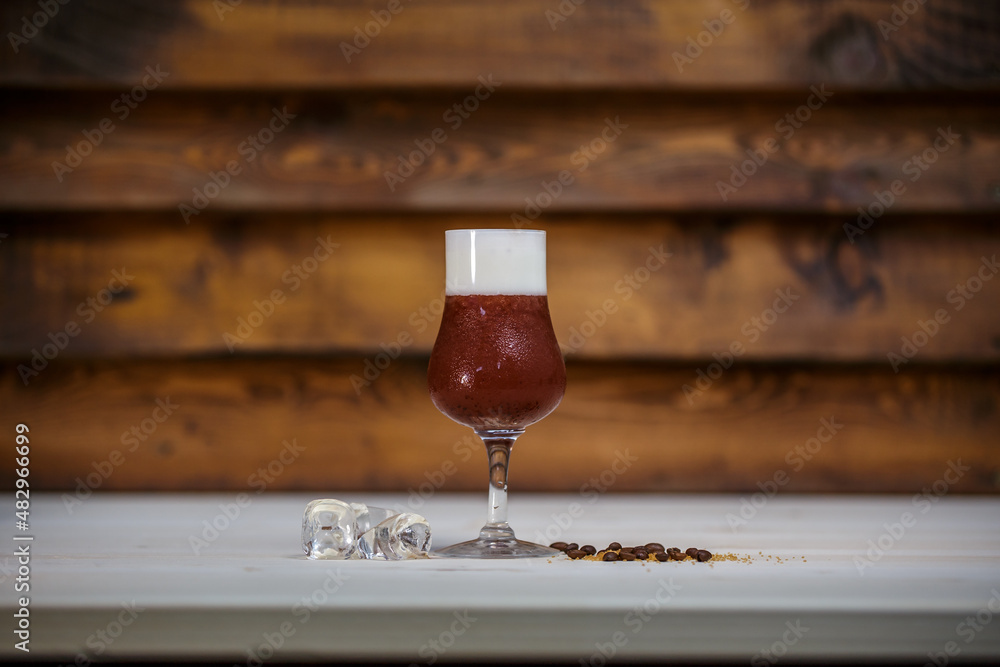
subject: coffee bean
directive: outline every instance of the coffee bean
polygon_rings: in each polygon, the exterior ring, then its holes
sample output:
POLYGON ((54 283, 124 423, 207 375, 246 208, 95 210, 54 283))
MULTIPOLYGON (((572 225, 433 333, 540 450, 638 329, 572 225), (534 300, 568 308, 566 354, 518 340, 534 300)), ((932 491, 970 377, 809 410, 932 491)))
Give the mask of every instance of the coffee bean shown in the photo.
POLYGON ((599 551, 592 545, 579 546, 576 542, 568 543, 559 541, 551 543, 550 547, 564 552, 569 558, 576 560, 595 555, 599 556, 602 561, 610 562, 619 561, 648 561, 651 555, 657 562, 664 562, 669 560, 682 561, 689 557, 699 562, 705 562, 712 559, 712 552, 694 547, 689 548, 682 552, 678 547, 664 548, 662 544, 657 542, 651 542, 644 545, 622 547, 621 542, 612 542, 606 549, 599 551))

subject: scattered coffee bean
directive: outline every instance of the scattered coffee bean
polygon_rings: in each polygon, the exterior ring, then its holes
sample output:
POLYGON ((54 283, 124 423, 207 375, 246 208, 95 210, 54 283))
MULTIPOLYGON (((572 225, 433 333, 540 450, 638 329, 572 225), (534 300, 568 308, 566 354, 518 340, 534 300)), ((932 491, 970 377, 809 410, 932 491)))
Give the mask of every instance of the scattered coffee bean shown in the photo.
POLYGON ((692 547, 682 551, 677 547, 664 548, 662 544, 657 542, 651 542, 644 545, 622 547, 621 542, 612 542, 606 549, 599 551, 592 545, 586 544, 581 547, 576 542, 568 543, 559 541, 551 543, 550 547, 563 552, 571 559, 577 560, 596 555, 600 560, 608 562, 623 561, 649 561, 651 555, 657 562, 665 562, 669 560, 680 561, 690 558, 698 562, 707 562, 713 558, 712 553, 706 550, 692 547))

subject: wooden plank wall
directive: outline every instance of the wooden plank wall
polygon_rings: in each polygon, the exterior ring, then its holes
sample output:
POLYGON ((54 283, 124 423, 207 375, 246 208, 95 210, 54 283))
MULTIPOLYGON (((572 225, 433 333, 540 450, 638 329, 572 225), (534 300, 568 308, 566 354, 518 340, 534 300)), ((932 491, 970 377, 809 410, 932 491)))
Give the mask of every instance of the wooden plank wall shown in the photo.
POLYGON ((34 489, 483 490, 486 459, 468 432, 436 412, 427 397, 423 372, 441 315, 444 229, 511 226, 548 230, 550 305, 570 376, 560 409, 527 431, 512 461, 513 490, 576 491, 593 479, 615 491, 757 491, 779 475, 784 491, 917 493, 960 464, 964 473, 948 492, 1000 492, 1000 330, 1000 227, 1000 8, 980 2, 727 0, 558 3, 221 1, 36 3, 17 0, 0 8, 5 45, 0 50, 0 413, 8 434, 19 421, 32 427, 34 489))

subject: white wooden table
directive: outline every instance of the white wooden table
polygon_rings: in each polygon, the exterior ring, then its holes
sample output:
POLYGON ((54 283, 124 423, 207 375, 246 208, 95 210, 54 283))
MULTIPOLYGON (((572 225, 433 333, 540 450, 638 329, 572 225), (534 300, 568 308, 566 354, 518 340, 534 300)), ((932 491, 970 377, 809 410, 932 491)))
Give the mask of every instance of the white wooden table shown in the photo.
MULTIPOLYGON (((538 539, 539 532, 601 547, 616 539, 624 544, 651 542, 751 555, 753 562, 592 563, 566 560, 355 562, 307 561, 299 548, 300 517, 309 495, 253 495, 232 521, 219 507, 236 503, 236 495, 94 495, 69 514, 58 495, 32 496, 31 522, 30 541, 30 657, 65 660, 102 658, 215 659, 251 665, 291 660, 377 658, 418 663, 518 657, 600 665, 605 657, 734 660, 759 665, 807 659, 929 660, 928 654, 952 654, 947 660, 1000 658, 1000 499, 945 497, 927 507, 908 497, 805 497, 780 494, 768 500, 745 525, 731 527, 726 515, 740 516, 740 496, 537 496, 513 493, 510 520, 521 538, 538 539), (214 520, 222 529, 216 537, 204 526, 214 520), (204 540, 196 555, 191 536, 204 540)), ((474 536, 485 515, 485 495, 436 495, 418 510, 430 520, 437 547, 474 536)), ((3 556, 2 603, 8 624, 17 605, 15 557, 3 556)), ((384 506, 403 506, 404 496, 332 494, 384 506)), ((7 632, 1 658, 24 657, 7 632)))

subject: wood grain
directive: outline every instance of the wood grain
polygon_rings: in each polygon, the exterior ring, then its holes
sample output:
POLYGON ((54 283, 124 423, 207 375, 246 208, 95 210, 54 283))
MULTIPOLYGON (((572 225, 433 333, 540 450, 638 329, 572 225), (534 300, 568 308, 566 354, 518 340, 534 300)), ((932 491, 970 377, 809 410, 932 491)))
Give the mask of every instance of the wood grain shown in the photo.
MULTIPOLYGON (((994 280, 990 261, 1000 249, 1000 229, 971 217, 956 236, 951 220, 929 218, 884 220, 850 243, 839 219, 751 217, 730 218, 642 216, 557 216, 547 223, 550 307, 557 336, 569 357, 708 359, 740 343, 744 359, 869 361, 882 364, 942 308, 948 318, 918 352, 914 363, 942 360, 996 363, 1000 358, 1000 279, 994 280)), ((26 363, 48 344, 50 356, 70 322, 80 328, 56 358, 192 354, 299 353, 428 354, 439 326, 442 305, 445 228, 504 227, 504 219, 496 216, 288 215, 233 216, 214 214, 204 222, 186 228, 167 214, 20 215, 0 254, 0 355, 26 363), (122 292, 113 294, 115 270, 132 278, 122 292)))
MULTIPOLYGON (((887 368, 741 366, 730 370, 690 404, 681 387, 696 380, 697 367, 638 363, 570 363, 567 397, 552 415, 527 430, 512 460, 511 482, 513 490, 579 491, 593 478, 614 491, 755 491, 780 471, 788 475, 780 490, 827 492, 869 491, 915 493, 941 479, 953 460, 968 468, 951 492, 996 492, 1000 484, 1000 452, 995 445, 1000 419, 1000 377, 977 370, 907 369, 896 376, 887 368)), ((349 376, 361 372, 361 360, 303 357, 281 359, 124 361, 52 365, 30 388, 24 388, 10 363, 0 373, 0 398, 7 416, 30 425, 33 441, 32 489, 74 489, 79 479, 103 490, 219 490, 248 488, 339 490, 432 490, 484 490, 486 461, 470 431, 437 413, 426 394, 426 359, 397 360, 368 387, 356 393, 349 376), (168 417, 156 404, 175 406, 168 417)), ((11 484, 11 467, 2 471, 3 485, 11 484)))
POLYGON ((828 87, 821 97, 808 91, 793 95, 689 100, 658 94, 529 94, 498 88, 463 119, 453 109, 474 91, 331 95, 172 95, 155 91, 132 111, 113 95, 98 93, 76 95, 70 108, 61 95, 25 92, 0 115, 0 207, 11 209, 161 209, 175 212, 179 223, 197 224, 201 210, 488 210, 529 220, 560 210, 755 210, 833 212, 858 216, 858 206, 877 212, 885 200, 892 215, 904 212, 996 212, 1000 207, 999 119, 992 106, 855 100, 828 87), (898 195, 889 191, 898 180, 898 195))
MULTIPOLYGON (((512 0, 499 5, 447 0, 318 3, 245 0, 228 11, 229 3, 197 0, 167 4, 124 1, 75 0, 61 8, 32 38, 0 51, 0 84, 55 87, 132 86, 147 65, 161 64, 171 75, 165 85, 172 88, 308 88, 356 86, 464 86, 491 72, 511 86, 582 88, 609 87, 654 87, 684 90, 805 88, 820 81, 858 89, 942 88, 997 88, 1000 12, 993 3, 967 1, 919 3, 907 13, 891 0, 832 0, 825 2, 718 0, 544 2, 512 0)), ((26 32, 22 18, 38 12, 37 1, 4 2, 1 18, 5 34, 26 32)))
POLYGON ((363 490, 483 490, 484 461, 470 434, 434 411, 422 375, 440 318, 445 228, 528 226, 549 230, 549 294, 554 326, 569 362, 570 390, 560 410, 529 431, 514 458, 513 489, 579 491, 628 452, 637 458, 613 483, 613 491, 758 491, 783 470, 788 490, 916 492, 938 480, 957 459, 970 466, 955 492, 1000 493, 1000 455, 995 447, 1000 393, 1000 281, 992 280, 1000 238, 1000 116, 1000 5, 978 2, 663 0, 479 3, 436 0, 408 3, 349 62, 341 50, 389 1, 245 0, 221 15, 210 1, 72 0, 31 31, 38 0, 14 0, 0 6, 7 46, 0 53, 0 395, 3 417, 32 425, 32 489, 73 489, 80 484, 120 490, 328 489, 363 490), (791 469, 825 419, 845 426, 799 469, 791 469))

